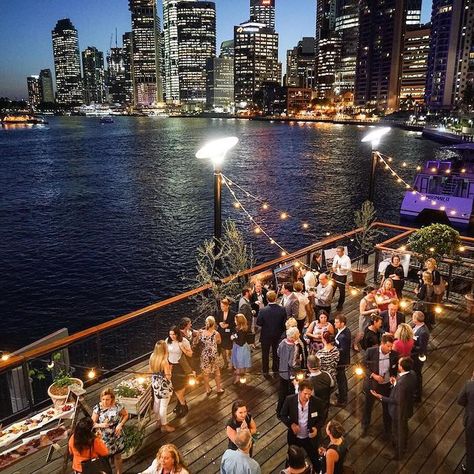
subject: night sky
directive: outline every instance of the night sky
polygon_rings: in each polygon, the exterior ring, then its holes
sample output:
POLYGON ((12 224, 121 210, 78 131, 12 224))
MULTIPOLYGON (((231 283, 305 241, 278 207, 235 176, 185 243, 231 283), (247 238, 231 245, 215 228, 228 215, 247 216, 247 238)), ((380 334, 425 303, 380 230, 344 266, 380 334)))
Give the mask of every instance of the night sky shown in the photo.
MULTIPOLYGON (((69 17, 78 31, 80 52, 88 46, 95 46, 104 53, 110 48, 110 41, 115 42, 115 28, 117 28, 119 44, 123 33, 131 29, 127 0, 23 0, 16 2, 10 0, 2 2, 0 18, 0 95, 12 98, 27 98, 26 77, 33 74, 38 74, 41 69, 50 68, 54 74, 51 33, 58 19, 69 17)), ((296 45, 297 41, 304 36, 314 36, 316 0, 277 0, 276 27, 280 37, 280 59, 285 67, 286 50, 296 45)), ((218 49, 221 42, 233 38, 233 26, 247 20, 249 15, 249 0, 215 0, 217 13, 217 41, 218 49)), ((422 21, 429 21, 431 5, 431 0, 423 0, 423 12, 422 21)), ((158 0, 160 17, 162 12, 161 0, 158 0)))

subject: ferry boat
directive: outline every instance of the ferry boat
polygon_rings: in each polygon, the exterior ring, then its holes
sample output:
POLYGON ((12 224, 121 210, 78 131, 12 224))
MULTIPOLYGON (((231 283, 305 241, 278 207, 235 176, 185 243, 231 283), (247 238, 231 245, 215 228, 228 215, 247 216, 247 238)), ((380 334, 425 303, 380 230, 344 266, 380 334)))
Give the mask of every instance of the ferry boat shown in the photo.
POLYGON ((457 227, 469 227, 474 221, 474 143, 465 143, 445 148, 457 152, 462 156, 443 160, 433 160, 426 162, 424 167, 415 177, 412 191, 406 191, 404 198, 401 205, 400 213, 403 218, 420 222, 429 222, 438 221, 448 223, 457 227))
POLYGON ((43 125, 48 123, 43 117, 39 115, 21 114, 10 114, 2 117, 0 121, 2 125, 6 126, 11 125, 43 125))

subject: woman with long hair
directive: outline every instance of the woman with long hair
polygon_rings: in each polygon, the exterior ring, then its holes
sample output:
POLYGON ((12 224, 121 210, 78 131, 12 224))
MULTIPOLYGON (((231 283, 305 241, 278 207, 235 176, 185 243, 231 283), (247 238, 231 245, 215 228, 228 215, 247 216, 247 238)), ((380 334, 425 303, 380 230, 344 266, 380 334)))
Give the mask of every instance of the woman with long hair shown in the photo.
POLYGON ((431 331, 435 321, 433 309, 433 305, 436 301, 436 296, 434 291, 433 280, 433 273, 429 271, 423 271, 422 276, 422 280, 417 289, 415 289, 415 293, 417 296, 419 301, 416 303, 417 309, 422 311, 425 316, 425 323, 431 331))
POLYGON ((328 435, 330 442, 327 448, 320 448, 320 454, 325 456, 325 461, 326 467, 325 474, 343 474, 344 470, 344 463, 348 449, 344 437, 344 430, 342 426, 339 422, 332 420, 326 425, 326 434, 328 435))
POLYGON ((214 375, 216 384, 217 395, 221 395, 225 392, 221 385, 221 377, 220 368, 218 364, 218 346, 221 342, 221 338, 216 329, 216 323, 213 316, 208 316, 205 321, 205 328, 200 331, 200 340, 203 344, 203 348, 201 354, 201 367, 207 397, 211 395, 211 389, 209 383, 210 375, 214 375))
POLYGON ((383 281, 382 285, 379 289, 376 294, 376 301, 380 312, 386 311, 388 308, 388 304, 396 302, 398 305, 398 298, 396 290, 394 288, 392 278, 388 278, 383 281))
POLYGON ((182 456, 177 448, 174 444, 164 444, 159 450, 153 462, 146 470, 141 472, 140 474, 189 474, 186 464, 184 461, 182 456))
MULTIPOLYGON (((243 400, 236 400, 232 406, 232 416, 228 421, 226 427, 226 433, 229 441, 228 444, 228 449, 236 450, 238 449, 234 442, 237 434, 238 430, 248 429, 252 436, 256 434, 257 430, 256 424, 250 413, 248 412, 246 404, 243 400)), ((252 454, 252 448, 250 451, 250 457, 252 454)))
POLYGON ((110 455, 107 447, 100 437, 96 436, 93 429, 94 423, 90 417, 85 417, 78 421, 75 427, 73 435, 70 438, 68 444, 70 454, 73 456, 72 466, 75 473, 82 473, 82 462, 99 457, 104 457, 110 455))
POLYGON ((153 403, 153 410, 157 419, 157 427, 163 432, 172 432, 176 429, 167 423, 167 409, 173 390, 171 379, 171 367, 168 360, 168 347, 166 341, 160 340, 155 345, 154 350, 149 359, 149 364, 152 375, 151 379, 154 398, 153 403))
POLYGON ((405 323, 401 323, 398 327, 394 335, 395 341, 393 347, 394 350, 398 353, 400 357, 410 357, 414 344, 414 335, 413 330, 409 324, 405 323))
POLYGON ((93 409, 92 419, 94 423, 94 427, 99 429, 103 440, 107 447, 110 455, 113 456, 116 474, 122 474, 122 461, 121 454, 124 449, 124 441, 122 433, 125 424, 129 417, 127 410, 115 400, 115 392, 110 388, 106 388, 101 392, 100 401, 93 409))
POLYGON ((384 274, 384 279, 391 278, 393 282, 393 286, 396 292, 399 299, 403 298, 402 297, 402 293, 404 285, 405 276, 403 267, 401 264, 401 260, 399 255, 393 255, 391 258, 391 262, 386 268, 384 274))
POLYGON ((246 370, 251 368, 251 351, 247 341, 247 336, 249 331, 247 319, 244 315, 239 313, 235 317, 235 331, 231 338, 233 342, 231 361, 234 368, 235 368, 234 383, 238 383, 240 376, 245 374, 246 370))
POLYGON ((228 370, 232 370, 231 355, 233 344, 231 338, 235 331, 235 313, 230 306, 230 300, 227 298, 223 298, 220 302, 220 309, 216 314, 217 331, 218 331, 221 337, 221 353, 224 359, 224 364, 227 366, 228 370))
POLYGON ((364 291, 364 296, 361 300, 359 304, 359 326, 358 331, 354 340, 353 349, 357 352, 361 351, 360 342, 362 341, 366 329, 371 323, 372 316, 377 315, 381 312, 378 308, 376 300, 376 290, 372 287, 367 287, 364 291))
POLYGON ((426 271, 431 273, 432 284, 434 289, 433 302, 440 303, 443 297, 445 289, 442 278, 441 274, 437 268, 437 261, 433 258, 428 258, 425 262, 426 271))

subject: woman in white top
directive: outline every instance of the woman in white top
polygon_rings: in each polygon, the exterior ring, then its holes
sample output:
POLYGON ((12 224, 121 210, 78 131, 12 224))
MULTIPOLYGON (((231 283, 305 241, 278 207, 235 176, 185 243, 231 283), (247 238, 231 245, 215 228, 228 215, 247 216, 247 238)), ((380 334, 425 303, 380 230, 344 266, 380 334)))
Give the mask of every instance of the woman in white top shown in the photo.
POLYGON ((180 453, 175 445, 171 444, 164 444, 159 450, 156 457, 151 465, 146 470, 141 472, 141 474, 189 474, 187 467, 180 453))

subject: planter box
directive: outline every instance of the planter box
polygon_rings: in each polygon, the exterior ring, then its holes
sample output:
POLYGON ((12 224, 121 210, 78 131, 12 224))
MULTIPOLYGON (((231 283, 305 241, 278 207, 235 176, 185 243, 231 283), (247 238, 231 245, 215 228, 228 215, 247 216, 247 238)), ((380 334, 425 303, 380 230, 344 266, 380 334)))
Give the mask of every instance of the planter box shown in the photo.
POLYGON ((127 410, 129 414, 134 415, 142 415, 148 408, 151 401, 151 388, 148 388, 141 397, 137 398, 117 397, 117 401, 127 410))

